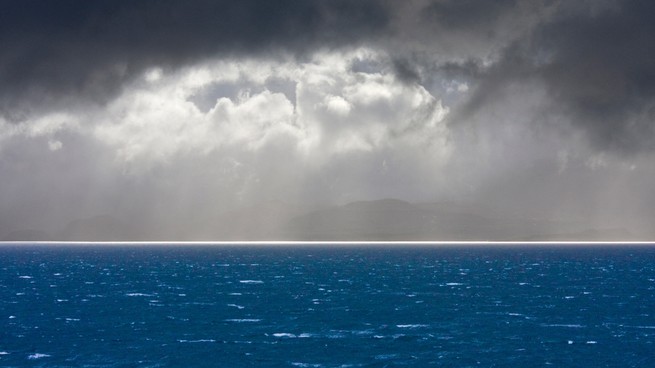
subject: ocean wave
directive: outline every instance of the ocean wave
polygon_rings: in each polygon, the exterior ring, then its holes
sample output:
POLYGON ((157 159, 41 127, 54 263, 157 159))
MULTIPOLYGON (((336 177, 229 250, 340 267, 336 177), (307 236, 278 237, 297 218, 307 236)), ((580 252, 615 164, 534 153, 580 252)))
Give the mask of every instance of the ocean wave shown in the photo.
POLYGON ((33 360, 50 357, 52 356, 48 354, 39 353, 36 353, 28 355, 27 359, 32 360, 33 360))
POLYGON ((155 296, 155 294, 139 293, 126 293, 125 296, 134 297, 150 297, 155 296))
POLYGON ((430 326, 426 324, 399 324, 395 326, 399 328, 407 328, 411 329, 418 328, 425 328, 430 326))
POLYGON ((272 336, 280 338, 296 338, 297 336, 297 335, 290 333, 273 333, 272 336))
POLYGON ((582 328, 586 327, 586 326, 578 324, 540 324, 540 326, 545 327, 555 327, 574 328, 582 328))
POLYGON ((180 343, 212 343, 217 341, 213 339, 199 339, 197 340, 176 340, 180 343))

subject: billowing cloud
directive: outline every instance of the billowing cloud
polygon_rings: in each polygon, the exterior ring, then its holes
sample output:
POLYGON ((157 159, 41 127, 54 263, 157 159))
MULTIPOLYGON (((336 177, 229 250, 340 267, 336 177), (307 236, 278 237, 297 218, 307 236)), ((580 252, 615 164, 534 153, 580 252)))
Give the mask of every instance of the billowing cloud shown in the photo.
POLYGON ((120 92, 123 84, 138 76, 147 68, 154 65, 171 68, 222 55, 263 55, 289 52, 298 55, 313 51, 317 47, 335 47, 380 37, 387 22, 387 15, 381 2, 367 0, 354 2, 341 0, 296 2, 287 0, 275 1, 246 0, 237 2, 195 0, 182 3, 175 1, 114 1, 110 2, 67 0, 59 2, 29 0, 4 2, 0 22, 0 42, 4 46, 0 56, 0 112, 12 121, 20 121, 44 107, 69 105, 77 102, 102 104, 120 92))
MULTIPOLYGON (((125 207, 139 203, 143 211, 176 214, 192 211, 216 214, 238 206, 276 199, 291 202, 341 202, 354 199, 383 196, 402 196, 409 187, 419 188, 437 177, 433 173, 446 162, 451 150, 443 120, 449 111, 421 85, 406 85, 384 64, 386 56, 367 49, 357 49, 348 52, 324 51, 303 62, 292 58, 280 61, 229 59, 198 64, 168 74, 158 68, 149 69, 125 87, 123 92, 103 107, 69 109, 17 124, 7 124, 7 140, 31 139, 33 145, 41 145, 40 153, 55 156, 66 152, 85 157, 86 164, 73 170, 90 171, 90 166, 103 165, 102 170, 114 178, 108 188, 87 188, 101 197, 125 196, 112 204, 122 211, 131 211, 125 207), (378 64, 380 68, 366 73, 353 70, 353 65, 359 62, 378 64), (85 140, 94 146, 93 152, 71 140, 67 136, 85 140), (295 86, 293 91, 278 90, 279 85, 295 86), (214 101, 213 107, 206 106, 211 94, 214 101)), ((31 157, 22 157, 18 146, 6 145, 3 157, 16 154, 13 162, 25 161, 41 170, 31 157)), ((77 185, 65 172, 49 172, 51 180, 77 185)), ((20 172, 5 170, 16 178, 25 178, 20 172)), ((46 183, 32 190, 46 192, 46 183)))
POLYGON ((508 43, 499 55, 498 60, 485 68, 480 62, 470 60, 465 63, 447 65, 447 70, 458 73, 463 76, 473 76, 479 83, 474 95, 462 109, 463 114, 485 109, 500 94, 518 84, 531 84, 536 88, 543 88, 548 92, 543 100, 547 105, 540 113, 544 115, 555 115, 581 130, 595 149, 631 154, 643 151, 653 151, 655 140, 653 133, 653 82, 654 58, 649 53, 653 33, 652 16, 654 8, 650 2, 629 0, 617 2, 601 2, 594 4, 562 5, 552 12, 548 20, 540 23, 526 35, 508 43))

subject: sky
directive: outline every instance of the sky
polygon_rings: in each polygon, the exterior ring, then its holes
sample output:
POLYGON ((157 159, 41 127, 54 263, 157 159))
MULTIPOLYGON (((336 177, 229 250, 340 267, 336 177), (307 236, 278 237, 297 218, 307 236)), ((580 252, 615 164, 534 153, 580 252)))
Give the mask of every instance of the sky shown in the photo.
POLYGON ((76 219, 107 213, 138 225, 175 223, 190 218, 210 218, 231 210, 273 201, 302 206, 339 205, 353 201, 392 198, 413 202, 465 202, 500 208, 505 212, 548 219, 583 220, 605 227, 626 227, 636 232, 649 231, 655 219, 655 5, 650 0, 494 0, 315 0, 303 1, 281 0, 114 0, 0 0, 0 230, 59 228, 76 219))

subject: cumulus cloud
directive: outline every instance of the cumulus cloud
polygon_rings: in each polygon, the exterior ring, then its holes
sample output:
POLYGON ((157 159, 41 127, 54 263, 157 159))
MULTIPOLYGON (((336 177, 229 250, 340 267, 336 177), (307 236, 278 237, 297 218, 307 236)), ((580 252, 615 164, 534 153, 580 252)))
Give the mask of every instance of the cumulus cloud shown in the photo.
MULTIPOLYGON (((448 111, 438 99, 421 86, 403 84, 387 67, 366 73, 354 71, 352 65, 361 59, 382 65, 385 56, 368 49, 357 49, 353 51, 324 51, 307 60, 249 60, 234 59, 200 63, 169 74, 156 68, 146 71, 103 108, 73 109, 16 124, 9 124, 13 141, 28 139, 56 156, 65 150, 85 158, 85 163, 74 170, 97 171, 90 166, 102 165, 105 173, 116 178, 103 187, 88 188, 100 196, 125 196, 112 204, 127 212, 129 204, 138 203, 148 212, 181 213, 192 211, 217 214, 237 206, 275 199, 291 202, 337 203, 362 197, 403 196, 410 187, 419 188, 433 180, 433 171, 443 165, 449 154, 448 130, 442 123, 448 111), (274 92, 270 80, 284 80, 295 87, 293 93, 274 92), (214 104, 207 110, 194 97, 200 94, 214 95, 214 104), (67 139, 69 134, 94 146, 93 152, 67 139), (238 90, 226 96, 215 86, 231 84, 238 90)), ((66 172, 50 172, 51 180, 78 185, 66 172)), ((14 146, 14 162, 34 160, 21 154, 14 146)))
MULTIPOLYGON (((351 65, 362 58, 381 58, 370 50, 360 49, 349 53, 323 52, 304 63, 295 60, 245 63, 238 61, 225 61, 194 66, 161 78, 155 83, 138 83, 90 118, 95 122, 94 137, 116 150, 119 159, 128 164, 135 161, 165 161, 178 154, 192 151, 203 156, 217 150, 230 149, 256 152, 279 138, 293 142, 292 148, 307 160, 318 162, 329 159, 331 154, 342 154, 357 150, 370 152, 406 140, 436 147, 443 151, 435 155, 434 159, 442 159, 447 152, 447 131, 441 123, 447 112, 438 99, 420 86, 407 86, 400 82, 388 70, 366 73, 353 71, 351 65), (296 86, 293 94, 271 91, 267 83, 273 78, 281 78, 296 86), (206 88, 214 93, 214 105, 205 112, 194 99, 195 95, 205 93, 206 88), (232 83, 238 91, 227 98, 213 87, 217 85, 232 83)), ((143 77, 147 82, 151 75, 150 70, 143 77)))

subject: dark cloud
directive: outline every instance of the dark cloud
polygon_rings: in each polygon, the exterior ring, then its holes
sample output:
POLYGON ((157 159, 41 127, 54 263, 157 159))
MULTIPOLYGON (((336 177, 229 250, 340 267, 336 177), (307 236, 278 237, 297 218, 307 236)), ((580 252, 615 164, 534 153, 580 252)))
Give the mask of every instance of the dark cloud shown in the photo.
POLYGON ((101 1, 71 0, 54 1, 39 0, 3 1, 0 16, 0 111, 8 120, 21 120, 32 111, 83 97, 86 102, 103 103, 118 91, 125 82, 148 66, 175 67, 216 55, 255 55, 271 52, 289 52, 300 54, 318 47, 333 47, 378 37, 384 30, 388 20, 386 11, 381 2, 369 0, 358 1, 336 0, 303 1, 275 0, 210 1, 134 0, 101 1))
POLYGON ((542 55, 543 60, 535 60, 539 74, 547 84, 552 97, 570 114, 572 122, 588 132, 593 144, 600 148, 626 152, 655 149, 655 121, 653 111, 655 98, 655 2, 640 0, 622 1, 620 8, 608 11, 596 16, 578 17, 566 17, 544 27, 534 36, 532 52, 536 55, 542 55))
POLYGON ((438 71, 443 74, 444 77, 451 78, 464 78, 470 80, 477 80, 481 78, 484 72, 484 68, 478 60, 469 59, 463 62, 447 62, 443 64, 438 66, 438 71))
POLYGON ((532 33, 513 42, 505 47, 498 62, 485 69, 479 67, 475 60, 446 64, 442 70, 447 73, 472 76, 478 82, 476 91, 460 111, 453 118, 465 119, 472 114, 483 112, 486 106, 494 103, 510 85, 537 81, 546 87, 550 101, 547 105, 551 115, 558 115, 585 132, 592 146, 596 149, 628 154, 655 149, 655 50, 652 46, 655 42, 655 3, 638 0, 627 0, 603 11, 569 12, 564 8, 549 21, 541 24, 532 33))
POLYGON ((497 0, 493 1, 481 0, 436 0, 425 7, 423 14, 426 21, 439 23, 437 24, 443 28, 458 29, 465 29, 485 27, 494 23, 502 16, 517 5, 517 0, 497 0))
POLYGON ((392 64, 396 77, 404 83, 417 83, 421 81, 421 77, 419 73, 416 69, 413 63, 406 59, 395 59, 392 64))

